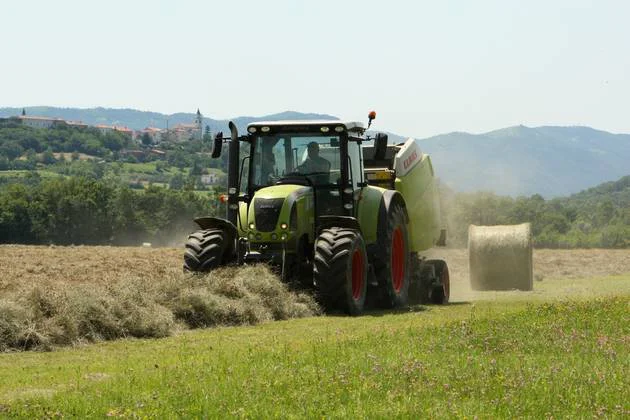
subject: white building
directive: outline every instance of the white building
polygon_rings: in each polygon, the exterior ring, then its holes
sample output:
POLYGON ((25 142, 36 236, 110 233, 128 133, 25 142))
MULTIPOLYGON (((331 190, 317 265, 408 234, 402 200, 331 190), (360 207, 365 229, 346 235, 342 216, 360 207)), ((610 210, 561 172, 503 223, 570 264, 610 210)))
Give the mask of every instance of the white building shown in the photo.
POLYGON ((103 124, 94 126, 97 129, 103 134, 106 134, 110 132, 119 132, 127 135, 131 138, 133 138, 133 130, 129 129, 128 127, 120 126, 116 126, 102 125, 103 124))
POLYGON ((212 174, 207 174, 201 175, 201 182, 205 185, 212 185, 216 184, 220 182, 219 175, 218 175, 214 173, 212 174))
POLYGON ((34 116, 21 115, 17 117, 22 123, 24 125, 34 128, 39 128, 48 129, 55 125, 62 124, 66 124, 66 122, 59 118, 42 117, 34 116))

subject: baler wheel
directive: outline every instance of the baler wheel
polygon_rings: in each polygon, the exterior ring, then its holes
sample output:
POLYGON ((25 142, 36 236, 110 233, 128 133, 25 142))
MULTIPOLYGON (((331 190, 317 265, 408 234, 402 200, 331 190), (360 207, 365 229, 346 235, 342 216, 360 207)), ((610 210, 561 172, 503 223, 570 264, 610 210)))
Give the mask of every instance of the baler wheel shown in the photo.
POLYGON ((318 290, 322 303, 327 310, 342 310, 351 315, 360 315, 364 307, 367 289, 368 259, 364 240, 360 233, 352 229, 332 227, 334 228, 323 229, 316 241, 313 270, 314 282, 318 290))
POLYGON ((441 260, 430 260, 426 263, 434 265, 436 278, 440 281, 441 285, 432 288, 429 298, 430 302, 436 304, 445 304, 449 302, 450 294, 450 277, 448 267, 445 261, 441 260))

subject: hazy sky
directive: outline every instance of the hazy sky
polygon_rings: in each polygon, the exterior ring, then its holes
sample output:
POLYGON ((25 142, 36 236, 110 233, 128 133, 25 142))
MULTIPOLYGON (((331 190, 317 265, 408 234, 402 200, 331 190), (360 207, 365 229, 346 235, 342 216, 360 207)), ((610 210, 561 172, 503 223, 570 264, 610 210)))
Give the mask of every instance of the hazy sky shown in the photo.
POLYGON ((0 106, 126 107, 167 113, 200 111, 211 118, 269 114, 287 110, 327 113, 346 119, 364 119, 371 108, 379 112, 375 128, 421 137, 452 131, 482 132, 511 125, 587 125, 614 132, 630 132, 630 1, 540 0, 330 1, 267 0, 263 1, 127 0, 89 1, 57 0, 53 1, 9 0, 1 2, 0 106))

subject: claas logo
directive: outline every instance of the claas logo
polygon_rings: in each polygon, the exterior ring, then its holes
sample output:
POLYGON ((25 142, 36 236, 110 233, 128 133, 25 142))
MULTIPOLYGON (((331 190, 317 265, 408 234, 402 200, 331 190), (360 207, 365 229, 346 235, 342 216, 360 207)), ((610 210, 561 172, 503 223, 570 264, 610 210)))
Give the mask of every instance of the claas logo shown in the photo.
POLYGON ((403 161, 403 167, 405 170, 410 167, 413 162, 417 159, 417 152, 415 149, 412 154, 403 161))

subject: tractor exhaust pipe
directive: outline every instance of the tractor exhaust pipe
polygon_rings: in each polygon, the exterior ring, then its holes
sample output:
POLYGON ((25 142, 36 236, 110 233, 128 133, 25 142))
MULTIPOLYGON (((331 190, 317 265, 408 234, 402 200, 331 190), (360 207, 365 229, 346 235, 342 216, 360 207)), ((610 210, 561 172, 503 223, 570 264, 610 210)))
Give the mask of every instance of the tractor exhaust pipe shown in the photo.
POLYGON ((238 208, 239 204, 238 200, 239 194, 239 167, 240 147, 237 127, 231 120, 229 123, 229 128, 231 132, 231 138, 229 143, 228 156, 228 175, 227 179, 228 187, 227 220, 231 222, 234 226, 237 226, 238 212, 238 208))

